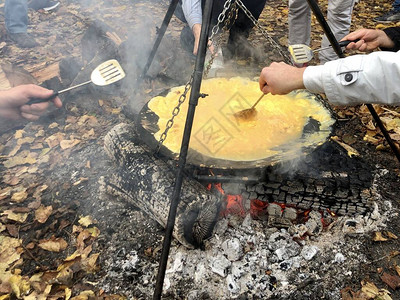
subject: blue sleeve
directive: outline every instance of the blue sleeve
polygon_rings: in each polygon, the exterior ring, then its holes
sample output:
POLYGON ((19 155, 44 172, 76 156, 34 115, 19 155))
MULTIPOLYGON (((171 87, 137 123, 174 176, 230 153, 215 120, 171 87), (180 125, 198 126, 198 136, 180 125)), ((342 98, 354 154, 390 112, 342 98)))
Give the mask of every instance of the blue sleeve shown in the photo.
POLYGON ((182 9, 184 13, 186 19, 190 28, 192 28, 194 24, 201 24, 202 22, 202 17, 201 0, 183 0, 182 3, 182 9))

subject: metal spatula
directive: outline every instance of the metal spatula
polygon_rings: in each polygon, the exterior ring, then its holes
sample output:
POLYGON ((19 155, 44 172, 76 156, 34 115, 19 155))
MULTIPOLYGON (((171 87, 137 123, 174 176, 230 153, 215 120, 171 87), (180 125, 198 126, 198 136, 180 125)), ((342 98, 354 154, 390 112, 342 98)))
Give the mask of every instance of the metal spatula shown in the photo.
MULTIPOLYGON (((295 63, 305 63, 309 62, 313 58, 314 52, 316 52, 327 49, 331 48, 332 46, 323 47, 315 50, 312 49, 308 46, 304 44, 295 44, 289 46, 289 51, 295 63)), ((344 47, 351 43, 351 42, 355 42, 359 41, 359 39, 355 39, 357 40, 351 41, 348 40, 339 42, 339 47, 344 47)))
POLYGON ((88 84, 92 83, 99 86, 105 86, 120 80, 125 77, 125 73, 120 65, 117 60, 113 59, 102 63, 93 70, 91 74, 91 80, 82 83, 68 88, 60 91, 55 91, 52 96, 42 99, 38 98, 34 98, 27 102, 26 104, 30 105, 31 104, 45 102, 54 99, 57 95, 88 84))

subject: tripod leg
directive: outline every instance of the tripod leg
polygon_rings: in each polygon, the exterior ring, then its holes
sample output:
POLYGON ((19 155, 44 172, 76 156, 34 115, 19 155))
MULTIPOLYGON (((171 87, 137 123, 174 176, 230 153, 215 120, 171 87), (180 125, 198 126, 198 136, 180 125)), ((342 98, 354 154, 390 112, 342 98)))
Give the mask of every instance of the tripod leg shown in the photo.
POLYGON ((167 11, 160 29, 159 30, 158 34, 152 49, 150 53, 146 64, 141 75, 140 80, 142 80, 146 75, 152 63, 159 46, 165 34, 166 30, 175 11, 178 4, 179 0, 172 0, 167 11))
POLYGON ((180 193, 182 185, 191 132, 195 111, 197 105, 203 73, 208 41, 208 35, 210 27, 213 0, 207 0, 204 7, 201 33, 198 52, 196 59, 193 81, 186 120, 179 157, 178 165, 178 169, 167 222, 164 237, 163 244, 157 277, 157 280, 153 297, 156 300, 161 299, 163 286, 169 253, 172 239, 172 235, 178 206, 180 199, 180 193))

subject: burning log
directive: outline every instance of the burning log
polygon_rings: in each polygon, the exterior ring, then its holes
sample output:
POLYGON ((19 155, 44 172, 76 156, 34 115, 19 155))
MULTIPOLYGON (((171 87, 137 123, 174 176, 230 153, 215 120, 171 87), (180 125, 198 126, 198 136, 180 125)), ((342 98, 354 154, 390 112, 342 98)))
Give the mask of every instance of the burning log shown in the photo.
MULTIPOLYGON (((118 163, 119 167, 117 172, 103 182, 103 186, 107 192, 120 197, 129 203, 140 209, 164 227, 166 226, 171 199, 175 181, 175 170, 164 161, 153 156, 150 150, 139 140, 134 127, 127 124, 119 124, 109 131, 105 138, 105 149, 109 156, 118 163)), ((186 177, 183 182, 173 235, 181 243, 189 248, 202 247, 204 240, 210 237, 218 216, 221 201, 196 180, 186 177)))

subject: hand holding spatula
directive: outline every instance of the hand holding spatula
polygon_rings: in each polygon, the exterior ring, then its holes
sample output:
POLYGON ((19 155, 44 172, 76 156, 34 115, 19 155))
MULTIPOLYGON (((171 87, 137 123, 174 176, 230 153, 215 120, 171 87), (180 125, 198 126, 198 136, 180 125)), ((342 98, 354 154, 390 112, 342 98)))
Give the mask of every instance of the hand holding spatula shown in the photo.
MULTIPOLYGON (((332 47, 331 45, 314 50, 312 49, 308 46, 304 44, 296 44, 288 46, 289 50, 289 51, 295 63, 306 63, 312 60, 314 53, 320 51, 328 49, 332 47)), ((345 47, 346 46, 352 42, 357 42, 360 40, 358 39, 351 41, 350 40, 346 40, 339 42, 339 46, 341 47, 345 47)))
POLYGON ((29 102, 25 103, 29 105, 31 104, 45 102, 54 99, 57 95, 88 84, 92 83, 99 86, 105 86, 120 80, 126 76, 123 70, 117 60, 113 59, 102 63, 98 66, 92 71, 90 80, 74 86, 68 88, 60 91, 55 91, 52 96, 44 99, 37 98, 31 99, 29 102))

